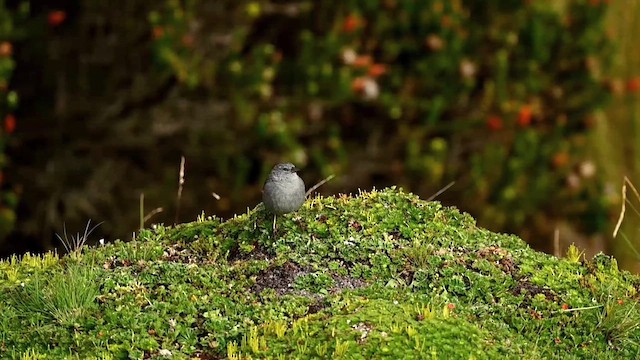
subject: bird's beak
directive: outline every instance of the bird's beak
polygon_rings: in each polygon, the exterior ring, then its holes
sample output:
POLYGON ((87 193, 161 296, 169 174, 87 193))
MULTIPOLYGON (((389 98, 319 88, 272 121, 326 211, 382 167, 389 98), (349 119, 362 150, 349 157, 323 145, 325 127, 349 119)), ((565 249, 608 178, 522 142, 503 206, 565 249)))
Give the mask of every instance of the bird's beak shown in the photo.
POLYGON ((292 170, 293 173, 295 173, 301 170, 301 169, 295 166, 294 166, 292 170))

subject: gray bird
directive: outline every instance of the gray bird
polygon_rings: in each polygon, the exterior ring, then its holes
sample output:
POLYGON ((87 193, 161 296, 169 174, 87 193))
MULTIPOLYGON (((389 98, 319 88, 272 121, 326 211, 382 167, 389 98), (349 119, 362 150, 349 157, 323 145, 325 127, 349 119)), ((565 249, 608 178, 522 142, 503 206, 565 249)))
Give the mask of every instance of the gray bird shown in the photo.
POLYGON ((279 215, 289 213, 298 210, 304 202, 306 197, 305 186, 304 182, 297 174, 298 169, 292 163, 280 163, 273 168, 263 187, 263 202, 267 210, 275 215, 279 215))

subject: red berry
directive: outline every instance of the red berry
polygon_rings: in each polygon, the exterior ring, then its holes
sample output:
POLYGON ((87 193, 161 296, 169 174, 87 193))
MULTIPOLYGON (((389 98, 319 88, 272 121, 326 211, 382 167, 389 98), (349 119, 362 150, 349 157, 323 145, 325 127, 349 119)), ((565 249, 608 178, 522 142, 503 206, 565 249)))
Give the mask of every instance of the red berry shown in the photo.
POLYGON ((526 127, 530 125, 532 118, 532 109, 530 105, 525 105, 521 107, 518 117, 518 124, 522 127, 526 127))
POLYGON ((628 80, 626 85, 627 91, 632 92, 638 92, 636 91, 640 90, 640 77, 636 77, 628 80))
POLYGON ((13 49, 12 44, 6 41, 0 43, 0 57, 8 57, 12 55, 13 49))
POLYGON ((358 29, 363 25, 363 22, 361 18, 357 15, 351 14, 346 17, 343 24, 343 31, 348 33, 353 32, 358 29))
POLYGON ((386 73, 387 69, 386 65, 382 64, 374 64, 370 67, 368 72, 370 76, 375 77, 373 78, 378 77, 386 73))
POLYGON ((503 124, 502 120, 499 116, 491 115, 487 120, 487 127, 492 131, 497 131, 502 129, 503 128, 503 124))
POLYGON ((65 21, 66 17, 66 12, 61 10, 57 10, 49 12, 48 17, 48 22, 50 26, 55 27, 59 26, 60 25, 65 21))
POLYGON ((16 121, 15 117, 11 114, 8 114, 5 118, 4 120, 4 124, 6 133, 10 134, 14 132, 16 127, 16 121))

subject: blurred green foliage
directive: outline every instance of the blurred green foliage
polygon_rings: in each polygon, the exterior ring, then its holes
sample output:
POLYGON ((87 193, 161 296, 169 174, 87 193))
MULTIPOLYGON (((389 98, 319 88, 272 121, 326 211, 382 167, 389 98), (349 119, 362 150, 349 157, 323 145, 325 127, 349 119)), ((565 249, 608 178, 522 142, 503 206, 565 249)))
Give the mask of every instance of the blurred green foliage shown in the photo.
POLYGON ((321 170, 322 175, 348 173, 350 187, 398 183, 418 193, 432 193, 453 179, 458 183, 445 195, 478 218, 483 226, 522 233, 523 227, 534 228, 534 233, 550 233, 554 220, 570 218, 588 232, 601 231, 607 222, 607 203, 601 196, 594 163, 585 155, 586 135, 593 123, 593 114, 608 98, 609 92, 600 74, 608 65, 611 48, 602 24, 608 1, 569 0, 558 4, 547 1, 379 0, 275 2, 257 1, 224 1, 218 2, 165 0, 163 9, 149 13, 156 61, 192 93, 224 100, 231 108, 229 117, 210 119, 219 124, 219 130, 204 141, 210 146, 215 173, 233 178, 236 190, 246 185, 251 162, 262 164, 263 175, 274 162, 284 159, 321 170))
POLYGON ((5 239, 15 226, 16 218, 15 210, 18 202, 18 196, 16 190, 5 183, 6 170, 11 162, 6 153, 7 149, 17 125, 17 120, 14 114, 18 105, 18 97, 17 92, 11 89, 10 82, 15 67, 13 42, 19 35, 14 22, 19 21, 28 15, 29 10, 27 2, 21 2, 16 11, 9 11, 6 6, 5 1, 0 1, 0 117, 1 121, 0 126, 0 242, 5 239))

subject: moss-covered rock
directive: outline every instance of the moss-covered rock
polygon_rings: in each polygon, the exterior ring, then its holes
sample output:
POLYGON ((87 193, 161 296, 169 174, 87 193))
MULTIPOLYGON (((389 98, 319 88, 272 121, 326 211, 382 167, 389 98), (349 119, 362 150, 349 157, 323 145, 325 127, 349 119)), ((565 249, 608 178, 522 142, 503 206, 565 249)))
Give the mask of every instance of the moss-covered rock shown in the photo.
POLYGON ((15 258, 0 263, 0 358, 82 358, 115 359, 161 357, 215 359, 341 358, 352 359, 528 359, 551 358, 576 359, 637 359, 640 353, 639 277, 618 270, 615 260, 602 254, 587 262, 573 249, 564 260, 534 251, 517 237, 493 233, 478 227, 470 216, 393 188, 351 195, 309 199, 300 211, 278 218, 277 231, 273 231, 271 218, 261 207, 227 221, 209 218, 171 228, 159 226, 141 232, 136 240, 87 249, 59 259, 50 255, 15 258))

